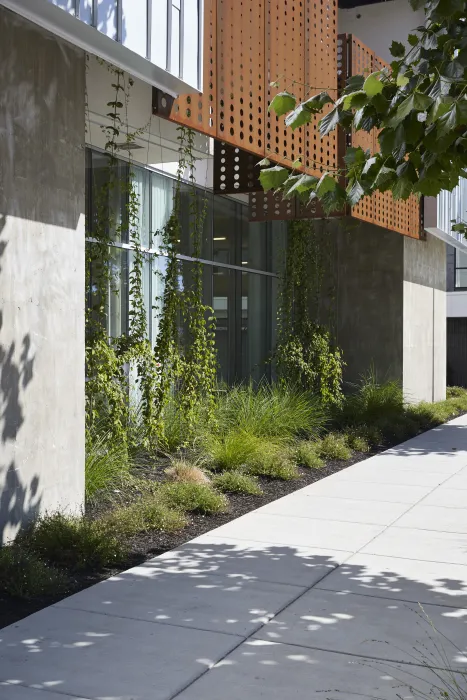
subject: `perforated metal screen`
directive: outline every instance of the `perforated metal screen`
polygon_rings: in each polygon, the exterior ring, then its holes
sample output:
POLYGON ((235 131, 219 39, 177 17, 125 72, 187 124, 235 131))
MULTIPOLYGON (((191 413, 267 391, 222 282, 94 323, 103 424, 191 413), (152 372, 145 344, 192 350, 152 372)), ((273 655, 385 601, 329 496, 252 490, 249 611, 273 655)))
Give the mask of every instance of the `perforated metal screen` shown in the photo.
MULTIPOLYGON (((421 230, 421 206, 420 201, 417 197, 413 196, 406 201, 394 200, 391 193, 374 193, 371 197, 364 197, 351 211, 351 215, 355 218, 372 223, 414 238, 419 238, 421 230)), ((345 82, 345 75, 369 74, 388 65, 354 35, 339 35, 339 76, 340 88, 345 82)), ((368 133, 362 131, 351 134, 351 146, 359 146, 373 153, 379 151, 378 132, 374 130, 368 133)))
POLYGON ((299 157, 305 170, 316 174, 337 166, 337 138, 335 133, 322 140, 314 124, 292 131, 285 127, 284 119, 267 112, 270 102, 279 89, 270 83, 278 81, 280 88, 293 91, 300 100, 322 88, 337 93, 337 0, 205 0, 204 77, 203 94, 182 95, 174 104, 170 118, 208 135, 261 157, 268 157, 278 163, 289 166, 299 157))

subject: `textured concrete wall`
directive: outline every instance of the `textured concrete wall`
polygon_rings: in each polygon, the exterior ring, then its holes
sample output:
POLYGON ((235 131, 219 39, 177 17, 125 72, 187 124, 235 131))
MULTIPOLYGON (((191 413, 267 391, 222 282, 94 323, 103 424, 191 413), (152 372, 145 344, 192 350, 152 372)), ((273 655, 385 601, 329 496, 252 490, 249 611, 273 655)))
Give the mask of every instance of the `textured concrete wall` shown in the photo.
POLYGON ((344 375, 346 382, 356 382, 372 365, 379 377, 401 379, 403 360, 402 336, 403 332, 402 301, 403 239, 398 234, 369 224, 352 222, 338 231, 337 259, 338 271, 337 298, 337 338, 347 364, 344 375))
POLYGON ((403 310, 404 318, 403 377, 404 393, 409 401, 434 401, 444 399, 446 390, 446 244, 433 236, 428 236, 425 242, 404 238, 404 299, 403 310))
POLYGON ((455 290, 455 278, 456 274, 455 267, 455 261, 456 251, 454 247, 446 244, 446 291, 450 292, 455 290))
POLYGON ((84 486, 84 206, 85 202, 84 151, 85 55, 0 6, 0 257, 0 541, 8 539, 37 513, 58 508, 76 510, 82 506, 84 486))

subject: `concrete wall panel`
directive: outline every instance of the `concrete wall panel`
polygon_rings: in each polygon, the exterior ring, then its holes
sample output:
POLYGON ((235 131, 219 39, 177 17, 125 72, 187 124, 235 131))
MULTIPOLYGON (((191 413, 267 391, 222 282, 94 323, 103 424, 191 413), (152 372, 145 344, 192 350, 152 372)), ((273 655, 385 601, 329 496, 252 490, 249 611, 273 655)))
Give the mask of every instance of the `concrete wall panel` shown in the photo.
POLYGON ((0 200, 0 542, 13 537, 19 528, 40 512, 62 508, 75 511, 82 506, 84 491, 84 228, 85 182, 84 154, 85 72, 84 54, 7 10, 0 8, 0 200))

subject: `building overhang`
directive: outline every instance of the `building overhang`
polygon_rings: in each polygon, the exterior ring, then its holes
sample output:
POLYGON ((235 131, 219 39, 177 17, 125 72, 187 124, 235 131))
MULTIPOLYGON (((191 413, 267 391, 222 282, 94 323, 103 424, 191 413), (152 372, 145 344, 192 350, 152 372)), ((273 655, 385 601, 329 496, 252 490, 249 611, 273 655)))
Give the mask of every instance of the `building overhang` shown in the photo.
POLYGON ((467 253, 467 243, 460 240, 449 234, 437 227, 429 227, 425 228, 425 232, 436 237, 441 240, 459 250, 462 252, 467 253))
POLYGON ((192 92, 194 88, 162 68, 98 31, 95 27, 90 26, 63 10, 55 6, 47 0, 0 0, 0 5, 5 7, 78 47, 107 61, 113 65, 124 70, 134 77, 154 86, 175 97, 182 93, 192 92))

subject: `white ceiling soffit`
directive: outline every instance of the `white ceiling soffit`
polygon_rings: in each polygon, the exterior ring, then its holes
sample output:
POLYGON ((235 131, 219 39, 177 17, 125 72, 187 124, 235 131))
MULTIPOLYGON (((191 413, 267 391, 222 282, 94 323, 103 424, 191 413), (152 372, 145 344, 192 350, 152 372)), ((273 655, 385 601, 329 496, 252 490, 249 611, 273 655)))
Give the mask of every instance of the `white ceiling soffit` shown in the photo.
POLYGON ((94 27, 90 26, 63 10, 55 6, 47 0, 0 0, 0 4, 67 41, 90 53, 94 54, 129 73, 133 76, 170 94, 175 97, 182 93, 193 92, 193 88, 175 76, 112 39, 104 35, 94 27))
POLYGON ((457 249, 465 253, 467 252, 467 241, 458 240, 458 239, 442 230, 436 227, 425 228, 425 231, 457 249))

